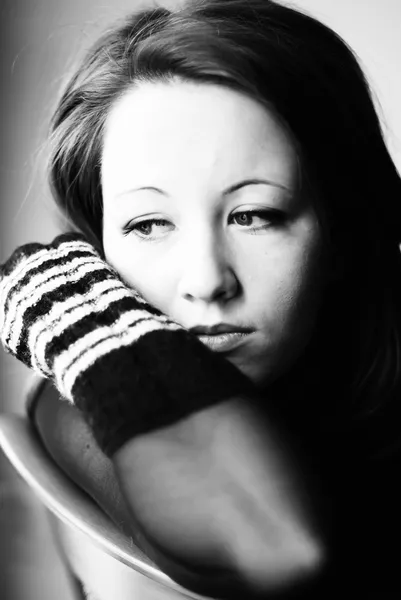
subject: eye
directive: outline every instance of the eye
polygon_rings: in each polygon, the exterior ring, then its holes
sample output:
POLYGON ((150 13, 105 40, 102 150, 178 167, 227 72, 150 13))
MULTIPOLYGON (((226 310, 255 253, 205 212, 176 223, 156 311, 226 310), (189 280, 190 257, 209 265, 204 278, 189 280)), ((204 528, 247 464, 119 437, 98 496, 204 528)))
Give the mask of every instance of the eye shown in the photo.
POLYGON ((123 229, 123 235, 127 235, 132 232, 139 237, 143 239, 153 239, 161 237, 174 226, 170 222, 164 219, 146 219, 140 221, 128 223, 123 229))
POLYGON ((262 210, 245 210, 234 213, 230 217, 230 221, 241 227, 241 228, 253 230, 265 229, 272 226, 282 223, 285 219, 285 214, 282 212, 275 209, 264 209, 262 210))

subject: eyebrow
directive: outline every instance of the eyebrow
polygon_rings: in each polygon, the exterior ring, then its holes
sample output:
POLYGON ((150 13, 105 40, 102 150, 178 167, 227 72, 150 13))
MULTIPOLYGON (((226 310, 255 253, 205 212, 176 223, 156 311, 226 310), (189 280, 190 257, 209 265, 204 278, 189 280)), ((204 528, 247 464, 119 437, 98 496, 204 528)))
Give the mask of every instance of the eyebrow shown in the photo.
MULTIPOLYGON (((266 185, 276 187, 282 189, 286 191, 291 191, 289 187, 279 183, 271 181, 272 180, 253 178, 255 179, 247 179, 236 183, 230 186, 225 190, 223 192, 223 196, 225 197, 244 187, 251 185, 266 185)), ((171 197, 168 193, 161 189, 153 186, 144 186, 146 187, 133 188, 118 194, 117 197, 123 196, 130 193, 147 190, 154 191, 166 197, 171 197)))

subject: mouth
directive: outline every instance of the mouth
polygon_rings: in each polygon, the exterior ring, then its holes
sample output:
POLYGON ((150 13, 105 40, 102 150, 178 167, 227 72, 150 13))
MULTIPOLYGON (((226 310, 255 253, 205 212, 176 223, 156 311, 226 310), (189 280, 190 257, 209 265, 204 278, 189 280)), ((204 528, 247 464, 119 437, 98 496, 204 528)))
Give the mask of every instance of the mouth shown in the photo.
POLYGON ((224 333, 220 333, 212 335, 208 335, 200 334, 197 335, 198 339, 212 350, 219 352, 227 352, 231 351, 235 349, 242 344, 247 337, 252 333, 250 332, 228 332, 224 333))

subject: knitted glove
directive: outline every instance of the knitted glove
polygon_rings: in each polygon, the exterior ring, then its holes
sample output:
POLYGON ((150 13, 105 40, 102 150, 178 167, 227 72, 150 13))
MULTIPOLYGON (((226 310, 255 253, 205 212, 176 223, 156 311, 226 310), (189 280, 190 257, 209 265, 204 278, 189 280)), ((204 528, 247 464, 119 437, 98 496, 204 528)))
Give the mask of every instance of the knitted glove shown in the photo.
POLYGON ((0 269, 0 334, 5 349, 31 368, 52 380, 61 395, 74 404, 83 412, 101 449, 110 457, 129 439, 136 435, 169 425, 197 411, 226 399, 242 395, 253 396, 254 386, 236 367, 209 349, 193 335, 150 305, 134 290, 126 286, 115 270, 102 259, 95 249, 81 234, 70 233, 58 236, 50 245, 32 243, 19 247, 0 269))

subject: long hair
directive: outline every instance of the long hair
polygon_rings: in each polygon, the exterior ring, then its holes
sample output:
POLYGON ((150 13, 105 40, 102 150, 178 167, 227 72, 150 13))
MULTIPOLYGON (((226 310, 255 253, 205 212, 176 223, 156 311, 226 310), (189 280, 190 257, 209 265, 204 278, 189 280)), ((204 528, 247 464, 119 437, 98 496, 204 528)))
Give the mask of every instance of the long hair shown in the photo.
POLYGON ((176 80, 220 85, 245 94, 274 111, 295 141, 301 167, 302 189, 314 204, 338 277, 336 285, 326 303, 325 320, 334 324, 338 340, 342 337, 344 356, 338 355, 338 367, 349 371, 350 403, 344 409, 357 422, 370 423, 373 419, 391 421, 391 409, 400 405, 401 265, 399 246, 401 238, 401 181, 387 149, 367 81, 353 52, 336 33, 310 16, 270 0, 193 0, 172 11, 159 7, 139 11, 103 35, 86 57, 65 90, 54 116, 51 135, 50 182, 56 200, 73 227, 82 231, 102 252, 102 215, 101 160, 103 130, 109 110, 118 97, 138 82, 163 81, 167 84, 176 80), (350 356, 350 366, 345 365, 344 355, 350 356))

